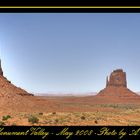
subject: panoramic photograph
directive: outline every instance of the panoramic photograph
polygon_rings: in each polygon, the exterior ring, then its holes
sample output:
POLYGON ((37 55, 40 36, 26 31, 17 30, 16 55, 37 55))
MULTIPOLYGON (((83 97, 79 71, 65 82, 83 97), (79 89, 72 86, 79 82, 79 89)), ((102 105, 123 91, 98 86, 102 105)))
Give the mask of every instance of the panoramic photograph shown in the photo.
POLYGON ((0 126, 107 126, 140 126, 140 80, 139 76, 140 70, 140 27, 140 13, 0 13, 0 126))

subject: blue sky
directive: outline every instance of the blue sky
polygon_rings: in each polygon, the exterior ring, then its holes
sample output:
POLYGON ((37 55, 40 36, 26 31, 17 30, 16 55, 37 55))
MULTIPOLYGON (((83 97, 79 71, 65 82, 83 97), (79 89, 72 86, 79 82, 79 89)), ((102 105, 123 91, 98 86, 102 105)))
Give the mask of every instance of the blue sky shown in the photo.
POLYGON ((36 93, 59 92, 97 92, 105 87, 106 76, 110 74, 114 69, 121 68, 127 73, 128 87, 134 91, 140 91, 140 77, 139 79, 140 71, 140 13, 0 13, 0 57, 2 61, 2 66, 4 71, 4 75, 16 85, 30 92, 36 93))

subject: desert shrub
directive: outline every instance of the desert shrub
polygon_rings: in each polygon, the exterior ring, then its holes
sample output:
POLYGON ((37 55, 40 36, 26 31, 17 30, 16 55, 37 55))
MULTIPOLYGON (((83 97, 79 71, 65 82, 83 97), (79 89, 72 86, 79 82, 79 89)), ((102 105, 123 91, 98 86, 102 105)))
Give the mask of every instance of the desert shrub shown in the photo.
POLYGON ((97 124, 98 124, 98 121, 97 120, 93 121, 97 124))
POLYGON ((9 115, 6 116, 3 116, 2 120, 4 121, 9 119, 10 118, 12 117, 9 115))
POLYGON ((55 119, 55 123, 58 123, 60 121, 57 119, 55 119))
POLYGON ((39 115, 43 115, 42 111, 41 113, 40 111, 39 115))
POLYGON ((81 116, 81 119, 84 120, 86 119, 85 116, 81 116))
POLYGON ((57 112, 52 112, 53 115, 57 114, 55 113, 57 112))
POLYGON ((0 126, 4 126, 5 124, 5 122, 1 121, 0 122, 0 126))
POLYGON ((39 119, 38 118, 34 116, 30 116, 28 119, 28 122, 32 123, 32 124, 40 122, 39 121, 39 119))

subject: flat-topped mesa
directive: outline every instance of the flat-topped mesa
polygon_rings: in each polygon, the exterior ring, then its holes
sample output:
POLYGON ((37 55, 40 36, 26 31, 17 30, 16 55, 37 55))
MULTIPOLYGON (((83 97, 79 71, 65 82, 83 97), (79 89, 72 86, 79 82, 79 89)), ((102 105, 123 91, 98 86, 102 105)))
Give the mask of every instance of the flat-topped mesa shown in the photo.
POLYGON ((124 70, 121 69, 116 69, 118 70, 114 70, 110 75, 109 79, 108 80, 108 76, 106 82, 106 87, 111 86, 115 86, 116 87, 120 86, 123 87, 127 87, 126 77, 126 73, 122 71, 124 70))

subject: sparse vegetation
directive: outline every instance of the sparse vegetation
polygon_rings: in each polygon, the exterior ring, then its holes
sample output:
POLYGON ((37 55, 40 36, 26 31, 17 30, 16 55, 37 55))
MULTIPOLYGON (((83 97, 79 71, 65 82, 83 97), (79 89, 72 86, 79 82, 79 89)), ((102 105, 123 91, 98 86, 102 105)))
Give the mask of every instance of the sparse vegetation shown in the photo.
POLYGON ((5 124, 5 122, 1 121, 0 122, 0 126, 4 126, 5 124))
POLYGON ((60 121, 57 119, 55 119, 55 123, 58 123, 60 121))
MULTIPOLYGON (((25 125, 40 125, 49 126, 56 125, 60 126, 65 125, 89 125, 107 125, 105 124, 114 125, 139 125, 140 123, 140 113, 139 115, 140 108, 138 108, 139 106, 135 110, 131 109, 126 109, 125 106, 127 106, 128 105, 118 104, 123 107, 124 107, 123 109, 118 107, 115 111, 109 111, 113 109, 109 107, 102 108, 105 110, 97 112, 96 110, 92 112, 58 112, 57 111, 57 115, 51 115, 56 113, 50 112, 41 112, 36 112, 33 114, 22 114, 18 114, 17 113, 15 117, 14 114, 6 115, 2 116, 0 122, 0 126, 10 125, 11 126, 16 126, 20 125, 21 122, 25 122, 25 125), (117 114, 116 112, 117 110, 117 114), (12 115, 12 119, 11 117, 12 115)), ((109 105, 107 106, 111 106, 113 105, 109 105)))
POLYGON ((9 119, 10 118, 12 117, 9 115, 6 116, 3 116, 2 120, 5 121, 9 119))
POLYGON ((55 113, 57 112, 52 112, 53 115, 57 114, 55 113))
POLYGON ((98 121, 97 120, 94 121, 96 125, 97 123, 98 125, 98 121))
POLYGON ((31 115, 28 119, 28 123, 29 122, 33 124, 40 122, 38 121, 40 120, 36 117, 31 115))
POLYGON ((41 113, 40 111, 39 115, 43 115, 42 111, 41 113))
POLYGON ((85 120, 86 119, 85 116, 81 116, 81 120, 85 120))
POLYGON ((116 109, 134 109, 138 108, 136 105, 132 104, 103 104, 99 105, 96 106, 98 106, 107 108, 110 107, 116 109))

